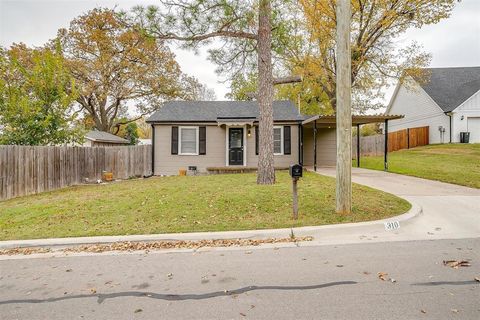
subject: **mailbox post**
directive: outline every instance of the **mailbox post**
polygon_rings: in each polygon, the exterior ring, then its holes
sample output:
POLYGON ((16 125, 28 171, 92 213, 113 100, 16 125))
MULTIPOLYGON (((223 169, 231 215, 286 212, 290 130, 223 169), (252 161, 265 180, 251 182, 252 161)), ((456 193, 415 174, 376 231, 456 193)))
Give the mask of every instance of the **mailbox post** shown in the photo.
POLYGON ((301 165, 295 164, 296 165, 291 165, 289 171, 290 175, 292 178, 292 184, 293 204, 293 217, 296 221, 298 218, 298 200, 297 187, 297 183, 300 177, 302 177, 303 172, 303 168, 301 165))

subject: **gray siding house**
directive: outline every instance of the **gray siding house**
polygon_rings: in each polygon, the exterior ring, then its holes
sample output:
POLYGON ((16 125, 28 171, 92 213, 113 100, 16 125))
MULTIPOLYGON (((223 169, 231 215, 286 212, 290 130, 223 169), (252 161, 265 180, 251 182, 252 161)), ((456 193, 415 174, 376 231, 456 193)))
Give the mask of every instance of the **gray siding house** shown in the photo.
MULTIPOLYGON (((187 170, 192 174, 219 171, 233 171, 239 169, 256 169, 258 161, 258 127, 259 109, 256 101, 172 101, 164 103, 163 107, 152 115, 147 121, 152 127, 152 159, 154 175, 178 175, 180 170, 187 170)), ((284 168, 297 163, 312 167, 321 166, 334 166, 336 162, 336 145, 335 116, 306 116, 301 114, 291 101, 274 101, 273 106, 274 130, 274 164, 276 168, 284 168)), ((382 121, 400 116, 353 116, 352 121, 353 125, 382 121)))
MULTIPOLYGON (((177 175, 180 169, 194 170, 201 173, 214 168, 240 167, 256 168, 258 160, 258 106, 256 102, 238 101, 172 101, 165 103, 161 109, 153 114, 147 121, 152 125, 152 130, 154 154, 153 166, 155 175, 177 175)), ((299 128, 302 121, 306 118, 299 113, 296 107, 290 101, 274 101, 274 156, 275 166, 284 168, 299 161, 299 128)))

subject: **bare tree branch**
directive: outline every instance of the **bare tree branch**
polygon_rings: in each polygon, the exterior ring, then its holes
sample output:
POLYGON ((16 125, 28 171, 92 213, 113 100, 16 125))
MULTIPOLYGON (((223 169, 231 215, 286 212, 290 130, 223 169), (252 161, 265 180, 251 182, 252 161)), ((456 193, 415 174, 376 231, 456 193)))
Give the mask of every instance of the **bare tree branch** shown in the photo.
POLYGON ((298 83, 303 81, 303 80, 301 76, 287 76, 289 77, 285 77, 275 78, 273 80, 273 85, 287 84, 294 83, 298 83))

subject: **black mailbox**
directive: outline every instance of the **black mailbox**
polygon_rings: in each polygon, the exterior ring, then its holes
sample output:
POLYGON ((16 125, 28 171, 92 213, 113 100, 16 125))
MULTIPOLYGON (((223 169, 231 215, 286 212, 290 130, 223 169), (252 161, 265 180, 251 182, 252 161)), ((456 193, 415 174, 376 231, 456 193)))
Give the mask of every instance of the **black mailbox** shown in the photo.
POLYGON ((291 165, 289 169, 290 176, 293 178, 297 178, 302 177, 303 172, 303 168, 302 166, 298 164, 293 164, 295 165, 291 165))

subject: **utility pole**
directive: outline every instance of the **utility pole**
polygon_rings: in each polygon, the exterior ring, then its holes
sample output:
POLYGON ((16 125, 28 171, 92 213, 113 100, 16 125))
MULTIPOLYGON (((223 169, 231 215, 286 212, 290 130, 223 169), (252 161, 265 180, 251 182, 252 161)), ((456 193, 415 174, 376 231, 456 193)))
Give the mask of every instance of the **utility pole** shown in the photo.
POLYGON ((336 15, 337 20, 336 41, 336 116, 337 128, 336 132, 337 144, 336 183, 336 212, 340 214, 351 214, 352 188, 351 178, 352 140, 352 134, 351 130, 352 126, 351 97, 351 64, 350 41, 351 5, 350 0, 337 0, 336 15))

